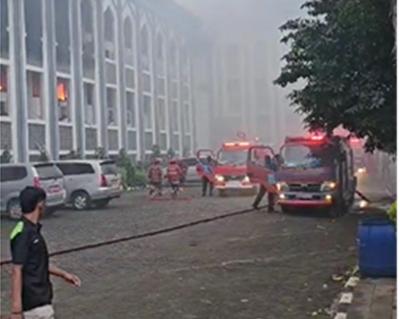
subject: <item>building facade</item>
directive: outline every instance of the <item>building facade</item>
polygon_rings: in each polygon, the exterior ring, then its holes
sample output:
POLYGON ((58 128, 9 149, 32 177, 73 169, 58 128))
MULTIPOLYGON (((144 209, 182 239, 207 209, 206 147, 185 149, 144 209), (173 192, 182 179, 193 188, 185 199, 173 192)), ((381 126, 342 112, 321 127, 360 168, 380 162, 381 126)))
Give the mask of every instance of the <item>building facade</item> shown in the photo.
POLYGON ((134 159, 143 159, 152 152, 153 145, 158 145, 163 153, 172 148, 177 154, 193 153, 195 146, 194 125, 193 60, 187 25, 182 26, 177 23, 185 15, 185 23, 193 19, 171 1, 115 0, 0 0, 1 27, 0 58, 0 150, 9 149, 15 162, 36 161, 43 149, 54 159, 63 158, 73 151, 86 157, 94 156, 97 149, 102 148, 111 156, 116 155, 122 147, 134 159))
MULTIPOLYGON (((211 0, 180 0, 181 5, 185 4, 202 19, 202 33, 206 37, 207 45, 199 45, 199 49, 204 49, 201 55, 208 60, 197 62, 194 67, 202 64, 207 65, 212 75, 203 73, 201 68, 196 69, 196 79, 202 83, 196 87, 197 115, 197 142, 200 147, 210 146, 217 149, 224 141, 237 138, 237 132, 244 132, 248 138, 258 138, 262 142, 274 146, 277 150, 287 135, 303 134, 301 119, 290 106, 290 100, 286 97, 290 91, 273 84, 274 80, 279 76, 282 65, 281 58, 288 48, 280 43, 281 34, 279 28, 286 20, 297 14, 293 1, 286 1, 258 0, 239 0, 235 1, 211 0), (202 91, 197 89, 206 88, 202 91), (207 129, 203 130, 204 125, 207 129)), ((297 1, 299 7, 302 2, 297 1)))

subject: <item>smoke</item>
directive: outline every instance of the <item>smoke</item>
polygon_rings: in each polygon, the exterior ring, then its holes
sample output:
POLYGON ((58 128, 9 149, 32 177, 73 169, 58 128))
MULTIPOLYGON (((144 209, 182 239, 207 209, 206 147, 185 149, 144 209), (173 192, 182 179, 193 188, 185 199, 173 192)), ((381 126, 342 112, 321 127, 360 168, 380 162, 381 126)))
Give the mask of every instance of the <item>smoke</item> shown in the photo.
MULTIPOLYGON (((302 126, 300 117, 295 112, 286 96, 290 91, 271 84, 278 76, 282 65, 281 58, 288 48, 280 43, 281 34, 278 28, 289 19, 296 18, 302 14, 300 7, 304 0, 174 0, 180 5, 199 18, 203 30, 211 40, 214 59, 218 70, 214 75, 217 79, 211 88, 217 95, 209 115, 210 117, 218 111, 217 126, 211 129, 211 145, 208 145, 207 137, 201 142, 201 136, 209 136, 209 132, 202 130, 204 120, 196 126, 199 128, 197 135, 200 145, 216 147, 224 140, 235 138, 237 130, 245 131, 249 137, 259 136, 263 142, 279 147, 285 136, 298 134, 302 133, 302 126), (239 81, 241 84, 230 90, 233 81, 239 81), (237 99, 240 107, 234 105, 237 99), (228 62, 237 59, 235 63, 228 62)), ((196 107, 205 110, 207 106, 198 105, 196 107)), ((207 118, 203 113, 203 119, 207 118)))

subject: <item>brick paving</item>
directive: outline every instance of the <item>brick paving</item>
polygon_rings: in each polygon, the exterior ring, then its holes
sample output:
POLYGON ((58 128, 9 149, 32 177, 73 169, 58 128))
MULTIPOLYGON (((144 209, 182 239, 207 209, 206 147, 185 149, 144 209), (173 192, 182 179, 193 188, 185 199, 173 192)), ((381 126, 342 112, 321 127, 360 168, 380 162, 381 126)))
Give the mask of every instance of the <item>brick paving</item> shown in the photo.
MULTIPOLYGON (((64 209, 43 220, 43 233, 48 242, 49 250, 52 251, 74 247, 105 240, 137 234, 192 221, 202 218, 210 217, 227 212, 249 208, 253 197, 208 198, 204 199, 199 196, 201 190, 195 186, 187 189, 180 195, 184 200, 171 201, 167 195, 162 201, 152 201, 148 199, 145 192, 133 193, 126 193, 119 199, 113 200, 106 209, 95 209, 87 211, 75 211, 71 209, 64 209)), ((9 259, 10 255, 9 246, 9 235, 16 222, 3 217, 0 230, 1 248, 1 260, 9 259)))
MULTIPOLYGON (((199 318, 277 318, 294 319, 309 318, 312 313, 319 313, 313 318, 329 318, 322 310, 329 306, 343 286, 330 280, 331 275, 344 270, 356 263, 356 247, 355 238, 358 215, 352 214, 333 221, 327 218, 311 214, 296 215, 269 214, 263 210, 226 219, 162 235, 54 257, 51 261, 79 275, 83 283, 80 289, 70 287, 53 278, 55 290, 55 306, 58 318, 174 318, 194 319, 199 318)), ((190 201, 150 203, 144 200, 142 194, 130 194, 104 211, 76 212, 68 211, 45 221, 46 236, 52 249, 133 232, 139 232, 196 219, 203 216, 210 216, 248 207, 252 198, 219 198, 209 199, 195 198, 190 201)), ((1 268, 1 308, 3 315, 9 308, 9 265, 1 268)), ((195 197, 196 189, 188 191, 195 197)))
POLYGON ((384 319, 396 319, 396 279, 392 278, 383 278, 375 279, 367 278, 361 280, 359 284, 356 287, 354 294, 354 300, 348 311, 348 319, 373 319, 377 318, 384 319))

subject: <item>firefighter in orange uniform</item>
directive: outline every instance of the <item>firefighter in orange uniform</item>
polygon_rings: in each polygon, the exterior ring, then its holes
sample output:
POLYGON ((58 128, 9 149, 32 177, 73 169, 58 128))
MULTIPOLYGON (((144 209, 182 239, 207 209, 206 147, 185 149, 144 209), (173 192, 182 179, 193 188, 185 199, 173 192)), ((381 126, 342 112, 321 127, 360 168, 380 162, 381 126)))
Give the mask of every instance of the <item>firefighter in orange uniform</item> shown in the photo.
POLYGON ((181 178, 182 178, 182 171, 176 160, 172 159, 169 163, 167 169, 166 177, 171 186, 172 190, 172 196, 175 198, 179 190, 181 178))
POLYGON ((155 159, 151 165, 148 171, 148 180, 149 178, 151 189, 150 187, 149 195, 152 196, 156 194, 159 196, 163 195, 162 194, 162 173, 161 162, 159 159, 155 159))

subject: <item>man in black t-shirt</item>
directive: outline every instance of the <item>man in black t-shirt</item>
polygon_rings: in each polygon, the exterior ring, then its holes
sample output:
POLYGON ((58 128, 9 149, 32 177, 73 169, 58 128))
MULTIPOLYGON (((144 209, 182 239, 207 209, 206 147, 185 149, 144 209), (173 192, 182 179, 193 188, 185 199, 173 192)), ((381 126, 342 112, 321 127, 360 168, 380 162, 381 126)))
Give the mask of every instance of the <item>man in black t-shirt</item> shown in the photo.
POLYGON ((50 279, 50 274, 57 276, 74 285, 79 287, 81 283, 79 278, 76 276, 49 264, 49 257, 47 247, 45 241, 40 232, 41 228, 39 221, 44 212, 46 195, 42 189, 33 187, 26 187, 20 194, 20 202, 23 215, 21 219, 16 225, 10 235, 10 239, 12 259, 12 314, 11 318, 16 319, 24 318, 27 319, 49 319, 54 318, 54 311, 52 305, 52 300, 53 294, 50 279))

